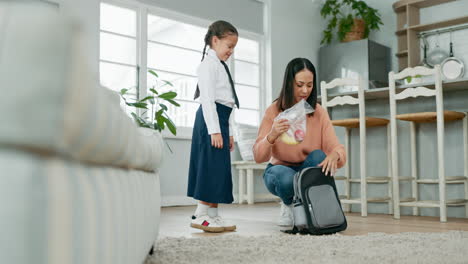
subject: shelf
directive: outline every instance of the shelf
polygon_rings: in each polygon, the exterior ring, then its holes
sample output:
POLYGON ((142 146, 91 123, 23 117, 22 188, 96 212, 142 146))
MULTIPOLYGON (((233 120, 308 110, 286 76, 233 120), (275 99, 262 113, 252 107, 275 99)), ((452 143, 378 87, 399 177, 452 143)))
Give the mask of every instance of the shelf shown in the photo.
POLYGON ((442 28, 446 29, 451 27, 468 23, 468 16, 459 17, 441 21, 424 24, 420 23, 421 10, 428 7, 436 6, 451 2, 458 1, 456 0, 401 0, 395 2, 392 6, 396 14, 397 29, 395 33, 398 43, 398 52, 396 55, 398 59, 399 70, 402 70, 408 66, 413 67, 418 65, 421 60, 420 47, 420 41, 419 36, 425 32, 434 32, 442 28), (405 49, 408 53, 402 53, 405 49))
POLYGON ((395 54, 397 57, 407 57, 408 55, 408 50, 404 50, 395 54))
POLYGON ((407 29, 405 28, 403 29, 398 30, 394 33, 398 36, 401 36, 406 34, 407 33, 407 29))
MULTIPOLYGON (((443 92, 462 90, 468 90, 468 78, 463 78, 463 79, 444 81, 442 82, 443 92)), ((365 99, 367 100, 376 99, 389 98, 389 90, 388 86, 383 88, 379 88, 371 89, 365 91, 365 99)), ((403 89, 411 87, 417 87, 421 86, 431 88, 435 87, 433 83, 429 83, 425 82, 427 83, 422 83, 407 85, 396 86, 396 93, 400 92, 403 89)), ((341 96, 348 95, 353 96, 357 96, 357 90, 352 92, 348 92, 339 94, 329 94, 328 97, 341 96)), ((317 101, 321 101, 321 97, 319 96, 317 101)))
POLYGON ((465 17, 461 17, 448 20, 427 24, 412 26, 408 29, 413 30, 418 32, 431 30, 441 28, 458 25, 466 23, 468 23, 468 16, 463 16, 465 17))
POLYGON ((398 1, 393 4, 393 8, 395 12, 402 12, 406 10, 406 6, 409 5, 414 6, 419 8, 423 8, 441 4, 455 1, 457 0, 400 0, 402 1, 398 1))

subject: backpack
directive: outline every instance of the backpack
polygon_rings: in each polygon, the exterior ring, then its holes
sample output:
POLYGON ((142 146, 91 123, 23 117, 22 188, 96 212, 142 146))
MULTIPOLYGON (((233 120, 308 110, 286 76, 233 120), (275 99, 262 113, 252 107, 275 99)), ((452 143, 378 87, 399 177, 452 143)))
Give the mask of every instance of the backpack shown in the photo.
POLYGON ((334 179, 333 177, 327 176, 322 172, 322 168, 316 167, 309 167, 301 170, 296 173, 294 177, 294 191, 293 206, 294 226, 292 230, 288 230, 283 232, 295 234, 298 233, 315 235, 330 234, 345 230, 347 227, 347 222, 341 206, 334 179))

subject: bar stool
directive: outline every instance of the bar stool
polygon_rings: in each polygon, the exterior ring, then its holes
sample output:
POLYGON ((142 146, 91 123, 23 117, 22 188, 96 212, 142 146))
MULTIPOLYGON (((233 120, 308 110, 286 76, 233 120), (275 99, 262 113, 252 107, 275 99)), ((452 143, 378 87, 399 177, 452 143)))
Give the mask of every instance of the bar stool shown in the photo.
POLYGON ((465 210, 468 217, 468 137, 468 126, 466 114, 462 112, 448 111, 443 111, 443 101, 442 84, 440 66, 437 65, 432 69, 420 66, 413 68, 407 68, 399 73, 389 72, 390 96, 392 166, 393 176, 394 210, 394 219, 400 219, 400 206, 413 207, 413 215, 419 215, 418 207, 440 208, 440 222, 447 222, 447 206, 465 206, 465 210), (416 126, 420 123, 429 123, 436 122, 437 131, 438 169, 438 179, 424 179, 418 178, 416 150, 416 126), (454 121, 463 119, 464 156, 464 176, 445 177, 444 149, 444 122, 454 121), (401 199, 399 195, 399 186, 398 181, 395 181, 399 173, 397 137, 397 120, 410 121, 411 161, 411 171, 412 197, 401 199), (428 112, 397 114, 397 101, 406 99, 410 97, 419 97, 422 96, 427 97, 434 96, 436 103, 436 112, 428 112), (395 82, 410 76, 417 76, 415 75, 428 76, 433 76, 435 81, 435 89, 430 89, 426 87, 407 88, 396 94, 395 82), (418 184, 438 184, 439 190, 439 201, 419 200, 418 193, 418 184), (446 195, 446 184, 465 184, 465 195, 464 199, 447 200, 446 195))
POLYGON ((359 128, 360 140, 360 178, 352 178, 350 174, 350 162, 345 163, 345 177, 341 176, 335 177, 335 180, 343 180, 345 187, 345 194, 340 196, 340 200, 344 205, 345 211, 350 212, 350 204, 361 204, 361 216, 367 216, 367 204, 371 202, 388 203, 389 214, 393 213, 392 196, 390 150, 390 146, 389 119, 370 117, 365 117, 365 103, 364 90, 362 85, 363 81, 360 76, 358 80, 345 78, 343 79, 337 78, 328 83, 321 81, 321 105, 328 111, 328 107, 333 107, 339 105, 359 105, 359 118, 354 118, 338 120, 331 120, 333 125, 344 127, 346 132, 345 143, 346 152, 349 156, 350 150, 350 133, 352 128, 359 128), (381 126, 387 126, 388 166, 388 176, 383 176, 367 177, 367 172, 366 168, 367 164, 366 149, 366 127, 379 127, 381 126), (336 96, 328 102, 327 90, 339 86, 357 86, 358 90, 358 98, 347 96, 336 96), (367 196, 367 183, 378 184, 388 184, 388 196, 371 198, 367 196), (350 183, 360 183, 360 198, 351 198, 350 191, 350 183))

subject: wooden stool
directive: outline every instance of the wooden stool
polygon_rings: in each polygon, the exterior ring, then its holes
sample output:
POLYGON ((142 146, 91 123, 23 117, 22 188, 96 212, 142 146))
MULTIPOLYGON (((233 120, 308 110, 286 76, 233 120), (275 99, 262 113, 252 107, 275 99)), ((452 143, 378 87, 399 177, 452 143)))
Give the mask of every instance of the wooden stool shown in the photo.
POLYGON ((364 90, 362 87, 362 80, 360 77, 358 80, 350 79, 335 79, 327 84, 324 80, 321 83, 322 106, 328 111, 328 107, 333 107, 339 105, 359 105, 359 118, 355 118, 338 120, 331 120, 333 125, 344 127, 346 132, 345 143, 346 154, 350 156, 350 132, 352 128, 359 128, 360 134, 360 170, 361 174, 359 178, 351 178, 350 171, 350 165, 348 161, 345 165, 345 176, 337 176, 334 180, 344 180, 345 184, 345 194, 340 196, 340 200, 344 205, 345 211, 350 211, 350 204, 361 204, 361 216, 367 216, 367 204, 371 202, 388 203, 389 214, 393 213, 392 198, 391 169, 390 153, 388 153, 388 176, 383 176, 367 177, 366 146, 366 127, 387 126, 387 139, 388 151, 390 151, 390 143, 389 120, 387 119, 365 116, 365 105, 364 90), (358 86, 358 98, 347 96, 338 96, 329 101, 327 97, 327 90, 342 85, 351 86, 358 86), (367 183, 372 184, 388 184, 388 196, 384 197, 379 197, 369 198, 367 195, 367 183), (350 183, 360 183, 360 198, 356 199, 352 199, 350 193, 350 183))
POLYGON ((465 206, 466 216, 468 217, 468 140, 468 126, 466 114, 462 112, 448 111, 443 111, 443 98, 440 66, 436 65, 433 69, 423 67, 407 68, 397 74, 389 72, 390 95, 392 160, 394 203, 394 218, 400 219, 400 206, 413 207, 413 214, 418 216, 419 212, 418 207, 434 207, 440 209, 440 222, 447 222, 447 206, 465 206), (416 148, 416 127, 418 123, 428 123, 431 122, 437 122, 438 179, 418 179, 416 148), (463 119, 464 157, 464 176, 445 177, 444 147, 444 122, 454 121, 463 119), (411 160, 411 169, 412 197, 401 199, 399 196, 399 185, 395 181, 399 173, 396 119, 410 122, 411 160), (436 100, 436 112, 430 112, 408 113, 396 115, 397 100, 402 100, 411 97, 418 97, 420 96, 434 96, 436 100), (407 88, 396 95, 395 81, 411 76, 417 75, 426 76, 433 76, 435 81, 435 89, 430 89, 426 87, 407 88), (439 201, 424 201, 419 199, 418 194, 418 184, 439 184, 439 201), (446 200, 446 184, 465 184, 465 195, 464 199, 446 200))

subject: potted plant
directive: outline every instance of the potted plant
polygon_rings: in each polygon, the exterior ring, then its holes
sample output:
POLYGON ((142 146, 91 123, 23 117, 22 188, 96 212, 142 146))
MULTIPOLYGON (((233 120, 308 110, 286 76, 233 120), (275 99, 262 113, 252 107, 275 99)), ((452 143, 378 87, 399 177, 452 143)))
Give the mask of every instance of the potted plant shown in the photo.
POLYGON ((139 99, 137 86, 129 89, 121 89, 120 94, 125 103, 125 105, 133 108, 131 115, 138 126, 159 131, 160 132, 166 128, 175 136, 177 132, 177 128, 167 113, 168 108, 167 104, 171 104, 177 107, 181 105, 174 100, 178 94, 174 91, 158 92, 159 89, 164 88, 168 86, 173 87, 172 83, 168 81, 160 79, 157 73, 152 70, 147 71, 156 78, 156 83, 150 88, 146 98, 139 99), (128 92, 134 89, 136 90, 136 99, 132 98, 132 95, 128 92))
POLYGON ((420 75, 416 75, 414 76, 409 76, 404 79, 404 83, 405 85, 412 84, 422 83, 422 76, 420 75))
POLYGON ((375 9, 367 5, 364 1, 358 0, 326 0, 321 10, 321 16, 326 19, 329 18, 327 27, 323 32, 323 37, 321 43, 330 44, 333 38, 333 33, 336 29, 339 41, 345 42, 367 38, 371 30, 379 30, 381 25, 383 25, 379 12, 375 9))

